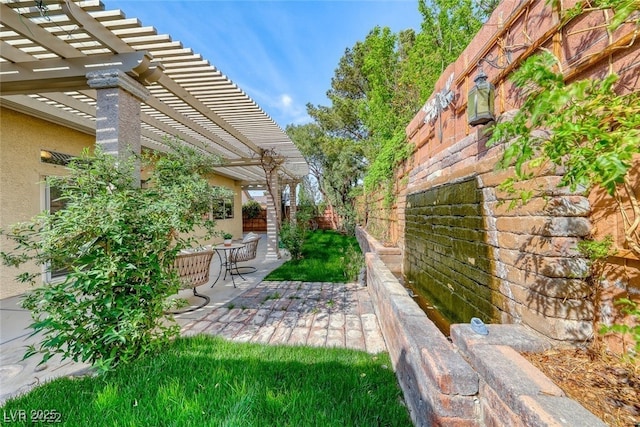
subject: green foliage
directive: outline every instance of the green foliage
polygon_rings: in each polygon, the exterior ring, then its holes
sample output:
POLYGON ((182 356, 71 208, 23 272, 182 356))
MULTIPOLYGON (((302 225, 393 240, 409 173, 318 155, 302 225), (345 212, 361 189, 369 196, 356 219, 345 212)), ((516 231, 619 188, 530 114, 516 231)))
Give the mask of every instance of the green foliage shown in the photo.
POLYGON ((614 194, 617 185, 623 183, 632 163, 633 156, 640 152, 640 92, 620 96, 613 90, 618 77, 612 74, 600 80, 581 80, 565 85, 562 75, 551 70, 557 61, 548 53, 527 59, 513 77, 513 82, 522 92, 525 102, 513 119, 495 124, 489 143, 507 142, 500 167, 515 166, 516 180, 510 180, 502 186, 508 191, 514 191, 513 182, 533 177, 533 171, 550 165, 563 172, 560 184, 574 190, 580 187, 589 188, 594 185, 602 186, 610 194, 614 194))
MULTIPOLYGON (((592 11, 605 10, 614 11, 613 16, 607 24, 608 31, 614 31, 625 23, 633 23, 637 26, 640 25, 640 16, 636 12, 640 10, 640 0, 599 0, 586 3, 579 2, 571 8, 564 10, 564 24, 572 20, 572 19, 585 13, 592 11)), ((547 3, 551 5, 558 10, 562 10, 562 3, 558 0, 547 0, 547 3)))
POLYGON ((282 246, 289 251, 292 259, 295 260, 302 258, 302 248, 305 240, 306 230, 305 226, 299 221, 293 224, 289 221, 285 221, 281 226, 279 235, 282 246))
MULTIPOLYGON (((566 84, 562 74, 553 70, 560 65, 552 54, 547 52, 526 60, 512 78, 516 87, 521 91, 524 103, 512 120, 501 121, 494 126, 489 145, 504 141, 506 145, 499 167, 514 166, 515 176, 500 184, 502 189, 519 195, 522 203, 526 203, 532 194, 531 190, 517 190, 514 183, 531 178, 546 168, 561 174, 560 186, 566 186, 573 191, 599 186, 613 196, 623 214, 626 240, 632 250, 638 251, 638 243, 634 238, 636 228, 628 219, 630 214, 639 215, 635 191, 627 180, 634 158, 640 151, 640 92, 619 95, 614 89, 619 76, 611 74, 601 79, 585 79, 566 84), (630 198, 632 210, 627 211, 618 195, 621 190, 630 198)), ((585 241, 578 244, 579 251, 591 261, 592 279, 595 287, 594 304, 598 307, 601 300, 601 275, 605 259, 612 254, 613 239, 609 236, 601 241, 585 241)), ((640 327, 634 329, 624 324, 604 327, 602 331, 607 332, 614 331, 635 334, 637 344, 640 327)), ((637 307, 633 306, 627 313, 637 315, 637 307)))
POLYGON ((615 253, 613 249, 613 238, 611 235, 607 235, 603 240, 583 240, 577 243, 577 247, 579 252, 593 263, 602 262, 615 253))
POLYGON ((622 334, 630 334, 635 341, 635 345, 631 354, 631 357, 635 359, 640 355, 640 305, 637 303, 627 298, 620 298, 614 304, 622 306, 621 313, 630 315, 633 319, 634 325, 624 324, 603 325, 600 330, 600 333, 605 334, 612 332, 622 334))
POLYGON ((257 218, 261 214, 262 210, 260 203, 254 200, 250 200, 242 206, 242 212, 245 217, 249 219, 257 218))
POLYGON ((326 134, 316 123, 298 126, 287 126, 287 132, 298 148, 309 162, 311 173, 317 180, 319 189, 323 199, 332 206, 343 219, 348 217, 351 206, 355 203, 351 190, 360 184, 364 170, 364 164, 362 160, 362 147, 354 140, 337 137, 326 134))
POLYGON ((344 277, 347 282, 356 282, 361 271, 365 264, 365 257, 360 248, 351 245, 344 248, 340 248, 340 253, 344 261, 345 268, 344 269, 344 277))
MULTIPOLYGON (((97 148, 93 158, 86 150, 82 157, 70 163, 68 176, 50 179, 61 191, 67 207, 53 214, 45 212, 25 223, 16 225, 5 235, 16 243, 15 252, 2 254, 5 263, 18 266, 28 261, 47 268, 53 265, 66 267, 69 272, 63 280, 46 283, 28 293, 21 305, 32 312, 34 334, 41 333, 43 338, 39 346, 29 348, 26 357, 42 352, 44 362, 55 354, 78 361, 88 362, 105 371, 162 347, 180 331, 177 325, 165 321, 164 313, 167 297, 179 290, 179 281, 172 267, 176 254, 199 237, 209 237, 214 230, 214 222, 205 219, 212 199, 221 195, 203 178, 220 160, 174 142, 168 141, 175 151, 143 159, 153 165, 149 189, 135 188, 133 180, 133 161, 120 161, 97 148), (202 231, 200 236, 185 237, 195 229, 202 231)), ((41 275, 26 272, 19 275, 19 280, 35 284, 41 275)))

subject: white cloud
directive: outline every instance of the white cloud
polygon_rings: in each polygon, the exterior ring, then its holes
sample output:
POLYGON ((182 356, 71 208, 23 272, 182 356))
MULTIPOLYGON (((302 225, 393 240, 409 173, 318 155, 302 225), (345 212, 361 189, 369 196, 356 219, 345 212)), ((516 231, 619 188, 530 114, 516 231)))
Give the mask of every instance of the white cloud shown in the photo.
POLYGON ((280 102, 282 107, 285 108, 285 109, 290 107, 293 101, 292 97, 287 94, 282 94, 280 97, 280 102))

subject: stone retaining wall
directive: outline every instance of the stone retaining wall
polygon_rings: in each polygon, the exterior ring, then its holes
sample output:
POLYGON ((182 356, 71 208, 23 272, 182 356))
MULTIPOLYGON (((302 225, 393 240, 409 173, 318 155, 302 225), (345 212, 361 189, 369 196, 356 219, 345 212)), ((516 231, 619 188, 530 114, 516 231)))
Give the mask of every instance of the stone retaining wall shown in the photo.
POLYGON ((451 341, 444 336, 418 306, 378 255, 370 249, 377 247, 375 240, 359 229, 357 234, 366 255, 367 285, 391 359, 414 425, 419 426, 506 426, 515 427, 562 426, 599 427, 605 424, 579 404, 569 398, 541 372, 527 361, 519 352, 540 351, 550 347, 550 340, 522 325, 487 325, 490 333, 485 336, 474 333, 468 324, 456 324, 451 326, 451 341))

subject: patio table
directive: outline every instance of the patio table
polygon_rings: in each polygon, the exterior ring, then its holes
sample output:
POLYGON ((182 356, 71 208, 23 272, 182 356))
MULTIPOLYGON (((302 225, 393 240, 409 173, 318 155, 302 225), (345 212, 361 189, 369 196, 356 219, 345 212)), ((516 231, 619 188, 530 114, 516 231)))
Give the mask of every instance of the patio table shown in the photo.
POLYGON ((220 260, 221 266, 216 279, 211 286, 212 287, 216 284, 224 270, 225 273, 223 279, 224 281, 228 273, 231 276, 234 288, 236 287, 234 275, 238 274, 243 280, 246 280, 241 274, 238 269, 237 262, 232 261, 234 260, 233 253, 238 251, 246 245, 243 243, 233 243, 229 245, 220 244, 213 247, 217 254, 220 260), (224 253, 224 261, 221 254, 224 253))

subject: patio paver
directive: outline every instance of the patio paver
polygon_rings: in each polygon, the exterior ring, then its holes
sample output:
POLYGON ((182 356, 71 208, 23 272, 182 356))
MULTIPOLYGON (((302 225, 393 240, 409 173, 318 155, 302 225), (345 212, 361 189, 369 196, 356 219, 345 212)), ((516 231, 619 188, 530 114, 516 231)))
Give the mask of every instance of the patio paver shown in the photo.
POLYGON ((202 318, 193 320, 183 326, 182 334, 186 336, 200 334, 218 335, 237 342, 251 342, 275 344, 336 347, 360 350, 375 354, 386 350, 384 340, 366 287, 356 283, 340 284, 318 282, 308 283, 284 281, 280 282, 262 282, 202 318))

